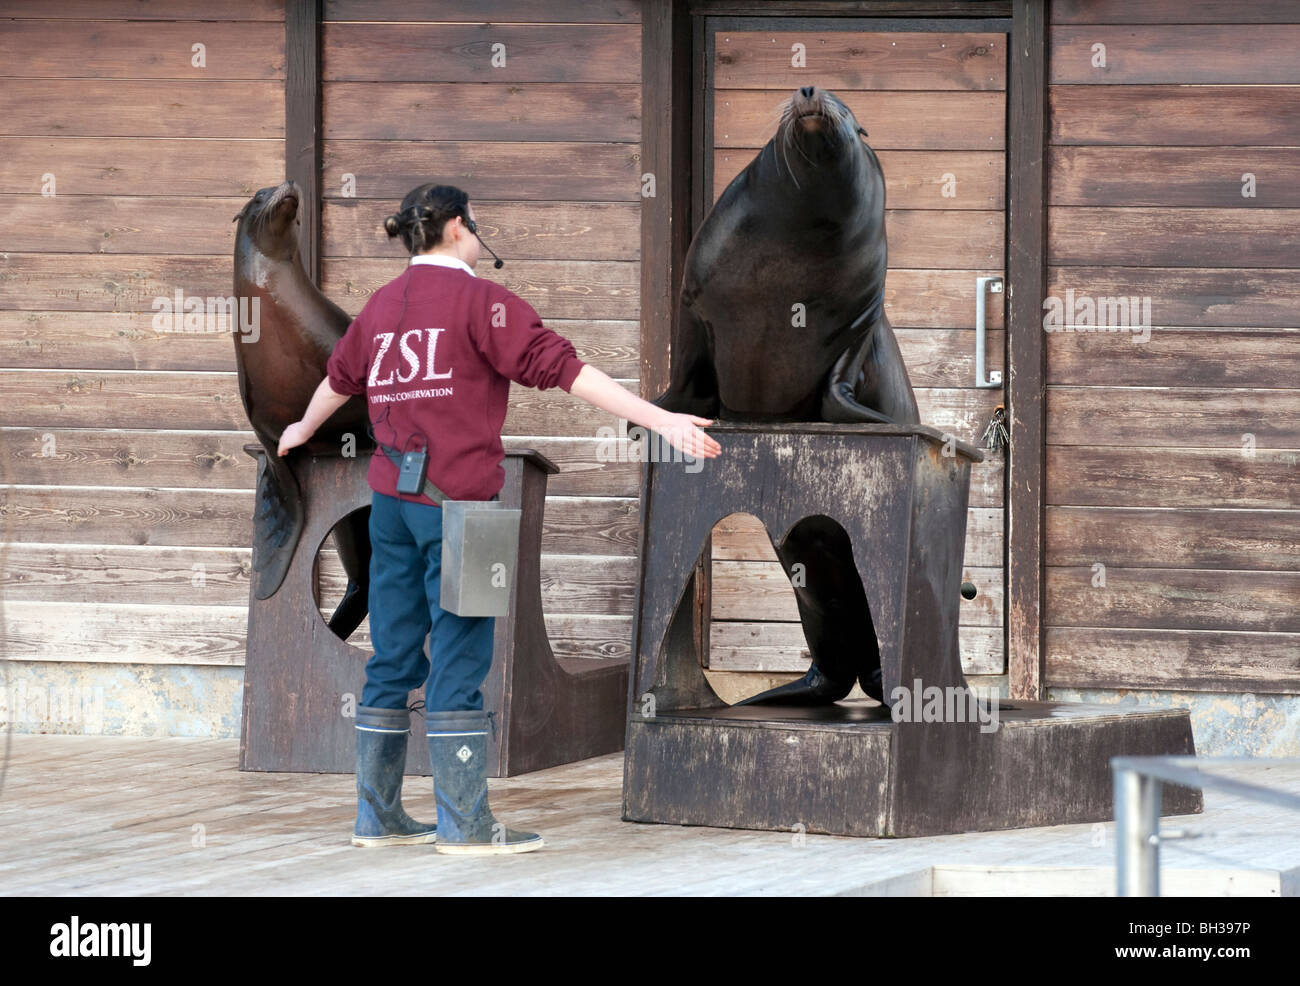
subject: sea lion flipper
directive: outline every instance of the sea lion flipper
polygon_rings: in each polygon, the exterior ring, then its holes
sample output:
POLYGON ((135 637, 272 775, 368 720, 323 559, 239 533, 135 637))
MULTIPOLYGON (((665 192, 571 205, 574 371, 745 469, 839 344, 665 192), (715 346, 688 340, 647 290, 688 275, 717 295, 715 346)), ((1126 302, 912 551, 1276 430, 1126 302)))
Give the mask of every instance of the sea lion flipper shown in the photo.
POLYGON ((694 314, 684 297, 679 304, 679 315, 672 343, 669 387, 650 402, 671 412, 691 414, 709 418, 717 417, 720 405, 718 382, 709 353, 707 326, 694 314))
POLYGON ((300 488, 296 478, 284 459, 276 454, 276 443, 261 438, 267 454, 261 458, 255 495, 253 573, 255 599, 266 599, 275 593, 283 582, 301 534, 304 522, 304 513, 300 488))
POLYGON ((328 622, 329 629, 342 640, 347 640, 368 613, 369 570, 371 551, 369 536, 369 506, 347 515, 334 529, 333 534, 335 546, 349 581, 343 597, 328 622))

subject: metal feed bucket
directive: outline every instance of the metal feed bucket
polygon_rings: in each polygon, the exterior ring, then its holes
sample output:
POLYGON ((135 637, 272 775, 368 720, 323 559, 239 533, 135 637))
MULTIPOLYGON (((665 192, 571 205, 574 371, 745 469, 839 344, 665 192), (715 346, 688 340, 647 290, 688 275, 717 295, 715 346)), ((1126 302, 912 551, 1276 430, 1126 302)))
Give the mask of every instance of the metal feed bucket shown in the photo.
POLYGON ((503 507, 499 501, 445 500, 441 502, 443 534, 440 603, 444 610, 465 617, 505 616, 509 609, 517 565, 521 510, 503 507))

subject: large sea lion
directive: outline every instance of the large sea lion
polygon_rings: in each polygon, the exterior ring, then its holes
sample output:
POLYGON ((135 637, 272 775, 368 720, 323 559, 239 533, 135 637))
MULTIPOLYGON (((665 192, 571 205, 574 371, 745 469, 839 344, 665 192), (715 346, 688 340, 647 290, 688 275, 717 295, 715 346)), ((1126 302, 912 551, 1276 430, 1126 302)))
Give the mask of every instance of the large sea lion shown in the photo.
MULTIPOLYGON (((301 418, 322 378, 333 349, 352 319, 314 286, 303 268, 298 247, 299 191, 292 181, 258 190, 234 219, 238 224, 234 253, 234 294, 259 316, 255 331, 243 326, 234 334, 240 396, 254 432, 268 454, 257 480, 254 534, 258 548, 253 576, 255 598, 266 599, 280 587, 301 535, 304 519, 301 490, 291 466, 295 456, 321 450, 337 452, 346 435, 351 435, 358 453, 374 447, 367 435, 368 412, 363 395, 354 396, 328 419, 306 446, 282 458, 276 453, 283 428, 301 418)), ((334 529, 334 540, 349 580, 344 596, 328 624, 333 632, 345 641, 367 615, 369 552, 368 508, 349 516, 334 529)))
MULTIPOLYGON (((887 258, 884 216, 885 184, 881 167, 852 111, 830 92, 808 85, 796 91, 784 105, 776 134, 723 192, 695 234, 687 254, 672 345, 669 387, 654 403, 671 410, 731 421, 919 423, 915 396, 893 332, 882 310, 887 258)), ((845 532, 826 518, 809 517, 797 524, 776 551, 788 576, 801 563, 809 584, 794 589, 813 664, 805 678, 738 703, 828 704, 846 696, 857 679, 867 694, 883 702, 877 641, 868 606, 845 532)))

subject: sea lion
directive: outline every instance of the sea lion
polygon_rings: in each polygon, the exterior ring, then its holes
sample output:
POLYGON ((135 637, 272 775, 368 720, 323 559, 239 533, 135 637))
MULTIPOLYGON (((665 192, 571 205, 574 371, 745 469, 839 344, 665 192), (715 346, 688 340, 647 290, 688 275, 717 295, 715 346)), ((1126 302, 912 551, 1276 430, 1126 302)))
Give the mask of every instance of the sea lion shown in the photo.
MULTIPOLYGON (((255 598, 266 599, 280 587, 300 539, 304 518, 301 490, 290 465, 299 449, 282 458, 277 453, 283 429, 301 418, 324 375, 327 361, 351 322, 350 316, 321 293, 306 275, 299 253, 299 190, 291 180, 278 185, 260 189, 234 218, 238 224, 234 253, 234 296, 259 318, 254 332, 244 325, 234 334, 239 390, 251 427, 267 453, 257 481, 254 534, 258 548, 253 576, 255 598)), ((348 516, 333 530, 335 543, 349 580, 345 594, 329 622, 330 630, 346 641, 367 613, 370 551, 367 508, 348 516)), ((368 412, 364 397, 358 394, 337 410, 304 447, 308 451, 337 451, 348 434, 359 452, 374 448, 367 435, 368 412)))
MULTIPOLYGON (((669 388, 653 402, 669 410, 733 421, 920 423, 915 396, 893 332, 882 309, 887 262, 884 173, 852 111, 830 92, 806 85, 785 102, 776 134, 725 189, 695 234, 687 253, 672 346, 669 388)), ((796 563, 808 574, 807 587, 795 583, 795 593, 813 664, 805 678, 738 703, 828 704, 846 696, 857 679, 867 694, 883 702, 877 641, 868 606, 846 533, 827 518, 808 517, 795 526, 776 551, 788 576, 796 563)))

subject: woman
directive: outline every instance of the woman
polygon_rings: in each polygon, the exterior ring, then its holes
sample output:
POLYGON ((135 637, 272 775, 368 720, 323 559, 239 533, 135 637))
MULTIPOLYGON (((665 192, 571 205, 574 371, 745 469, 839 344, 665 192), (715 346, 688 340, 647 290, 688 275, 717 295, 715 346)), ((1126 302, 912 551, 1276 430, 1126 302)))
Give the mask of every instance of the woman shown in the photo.
MULTIPOLYGON (((406 271, 373 294, 335 348, 321 383, 302 418, 283 431, 279 455, 303 443, 351 396, 365 392, 376 441, 403 451, 427 448, 427 477, 451 499, 489 500, 505 483, 500 436, 511 381, 543 390, 556 386, 608 412, 656 431, 683 453, 708 458, 721 452, 717 442, 699 429, 711 420, 664 410, 634 396, 602 372, 578 358, 572 343, 543 326, 534 308, 504 287, 474 276, 480 246, 468 197, 457 187, 426 184, 410 192, 384 226, 390 237, 400 236, 412 257, 406 271)), ((494 818, 487 800, 487 714, 479 688, 491 665, 494 617, 464 618, 440 609, 441 510, 430 497, 397 492, 398 467, 378 449, 369 464, 368 481, 373 490, 370 529, 372 552, 369 603, 373 649, 356 721, 358 814, 352 844, 363 846, 428 843, 443 853, 515 853, 541 848, 541 836, 508 828, 494 818), (438 824, 414 822, 401 807, 400 792, 409 728, 408 692, 423 683, 438 824), (422 645, 429 635, 429 658, 422 645)))

